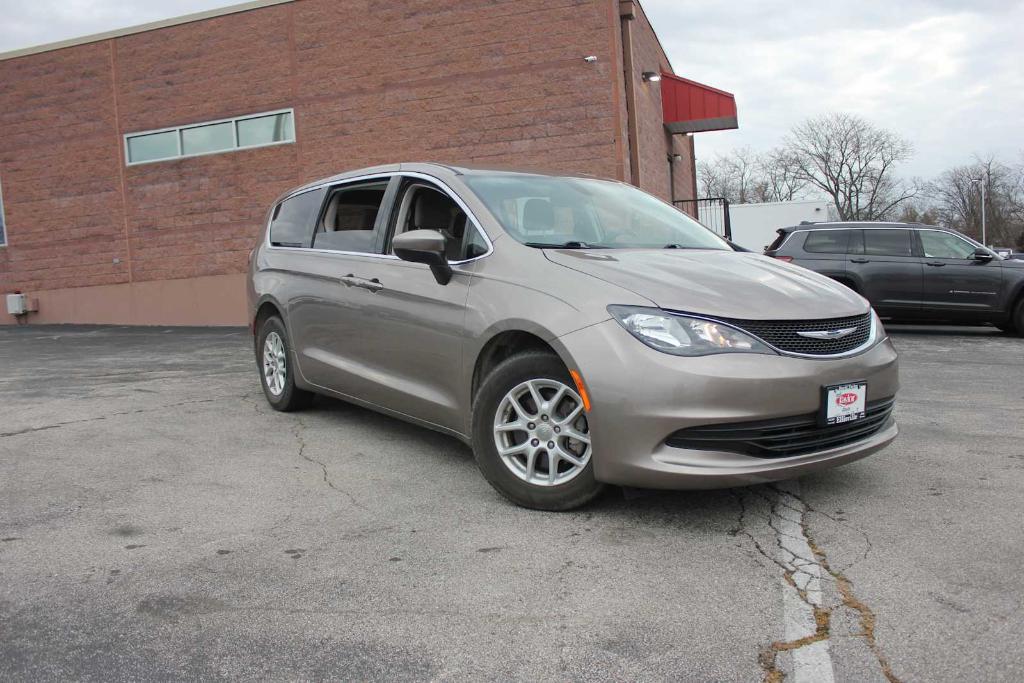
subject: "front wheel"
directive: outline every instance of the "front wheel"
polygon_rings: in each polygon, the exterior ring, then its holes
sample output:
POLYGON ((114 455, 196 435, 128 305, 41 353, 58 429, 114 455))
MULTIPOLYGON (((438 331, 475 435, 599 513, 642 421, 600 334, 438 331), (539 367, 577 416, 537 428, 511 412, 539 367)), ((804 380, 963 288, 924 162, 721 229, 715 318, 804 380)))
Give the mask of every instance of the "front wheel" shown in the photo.
POLYGON ((500 363, 484 381, 476 396, 473 411, 473 450, 479 469, 495 489, 514 503, 529 508, 554 511, 571 509, 585 504, 597 496, 604 487, 594 479, 589 424, 582 399, 575 388, 573 380, 558 357, 549 353, 530 352, 514 356, 500 363))

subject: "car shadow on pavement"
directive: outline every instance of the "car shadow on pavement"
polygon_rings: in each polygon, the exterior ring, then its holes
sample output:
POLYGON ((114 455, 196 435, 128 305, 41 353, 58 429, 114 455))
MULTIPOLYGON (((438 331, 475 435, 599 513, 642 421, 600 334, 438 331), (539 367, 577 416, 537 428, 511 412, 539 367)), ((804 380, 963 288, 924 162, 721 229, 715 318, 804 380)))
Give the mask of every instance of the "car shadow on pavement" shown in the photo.
MULTIPOLYGON (((610 486, 595 500, 583 507, 565 514, 582 513, 658 525, 663 524, 680 528, 693 526, 707 529, 708 525, 722 525, 721 532, 734 531, 742 494, 753 487, 769 489, 777 484, 752 482, 750 486, 723 489, 681 490, 636 489, 610 486)), ((440 463, 451 458, 462 460, 468 476, 480 477, 481 488, 489 487, 477 470, 471 448, 459 439, 338 399, 318 395, 313 405, 302 415, 317 416, 331 423, 329 428, 341 432, 356 424, 391 443, 407 443, 416 449, 410 451, 410 457, 436 459, 440 463)), ((879 483, 866 472, 859 471, 856 462, 848 467, 816 473, 804 479, 809 486, 829 488, 862 488, 866 493, 877 489, 879 483)))

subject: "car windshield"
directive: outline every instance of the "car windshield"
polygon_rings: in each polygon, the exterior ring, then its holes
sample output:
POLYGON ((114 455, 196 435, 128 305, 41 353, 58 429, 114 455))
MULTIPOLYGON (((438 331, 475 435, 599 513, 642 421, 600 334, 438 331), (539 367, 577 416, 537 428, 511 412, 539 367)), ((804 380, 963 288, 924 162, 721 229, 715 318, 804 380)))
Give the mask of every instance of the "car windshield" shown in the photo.
POLYGON ((623 183, 590 179, 525 175, 470 175, 462 178, 513 238, 522 243, 535 247, 590 248, 666 248, 732 250, 728 243, 684 213, 646 193, 623 183))

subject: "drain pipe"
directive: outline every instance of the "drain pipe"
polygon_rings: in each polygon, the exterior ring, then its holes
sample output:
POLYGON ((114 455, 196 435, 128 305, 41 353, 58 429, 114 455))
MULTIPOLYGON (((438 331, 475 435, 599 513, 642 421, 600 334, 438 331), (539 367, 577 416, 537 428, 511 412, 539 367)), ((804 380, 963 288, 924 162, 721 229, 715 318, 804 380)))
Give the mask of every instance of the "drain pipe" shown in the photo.
POLYGON ((640 187, 640 160, 638 140, 638 117, 636 109, 635 72, 633 57, 632 22, 636 17, 636 10, 633 0, 620 0, 619 6, 621 27, 624 71, 625 81, 628 137, 630 161, 630 182, 635 186, 640 187))

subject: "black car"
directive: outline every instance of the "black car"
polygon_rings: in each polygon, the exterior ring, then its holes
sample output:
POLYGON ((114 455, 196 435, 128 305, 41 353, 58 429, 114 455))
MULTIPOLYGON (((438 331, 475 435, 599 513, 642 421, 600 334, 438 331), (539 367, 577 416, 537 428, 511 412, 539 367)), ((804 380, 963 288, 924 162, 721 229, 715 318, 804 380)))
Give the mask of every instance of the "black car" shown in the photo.
POLYGON ((847 222, 803 224, 779 229, 777 239, 764 251, 767 255, 806 267, 841 282, 867 298, 881 316, 904 320, 925 320, 938 322, 991 323, 1004 330, 1024 335, 1024 261, 1005 259, 959 232, 934 226, 898 223, 847 222))

